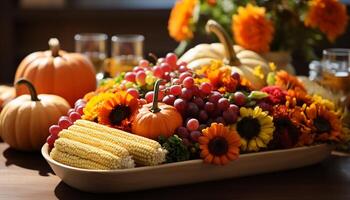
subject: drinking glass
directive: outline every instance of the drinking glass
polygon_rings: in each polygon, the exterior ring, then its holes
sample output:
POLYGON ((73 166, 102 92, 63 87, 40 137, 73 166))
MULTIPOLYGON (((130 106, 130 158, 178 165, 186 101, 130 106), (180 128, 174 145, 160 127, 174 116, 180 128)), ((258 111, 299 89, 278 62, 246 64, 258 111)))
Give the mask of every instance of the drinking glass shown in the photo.
POLYGON ((321 61, 321 78, 320 82, 324 85, 335 91, 343 92, 347 95, 350 94, 350 57, 350 49, 332 48, 334 49, 329 49, 323 50, 323 57, 321 61))
POLYGON ((76 34, 74 38, 75 40, 75 51, 83 54, 89 58, 93 64, 96 72, 96 78, 99 80, 103 78, 104 68, 104 60, 106 59, 107 55, 107 46, 106 48, 108 36, 106 34, 100 33, 82 33, 80 34, 76 34))
POLYGON ((137 66, 139 61, 143 58, 143 48, 144 36, 140 35, 128 34, 130 35, 114 35, 112 38, 112 51, 111 55, 113 60, 114 60, 114 63, 109 70, 112 76, 116 76, 118 73, 122 72, 131 71, 135 65, 136 66, 137 66))

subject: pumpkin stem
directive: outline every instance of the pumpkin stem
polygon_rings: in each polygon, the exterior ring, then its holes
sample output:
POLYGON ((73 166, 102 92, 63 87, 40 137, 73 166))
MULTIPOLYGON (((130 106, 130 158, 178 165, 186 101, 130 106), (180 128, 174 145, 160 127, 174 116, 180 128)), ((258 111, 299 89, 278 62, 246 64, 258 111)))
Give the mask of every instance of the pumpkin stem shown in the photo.
POLYGON ((151 108, 150 109, 151 112, 156 113, 162 110, 158 107, 158 100, 159 86, 162 81, 161 79, 160 79, 156 81, 154 88, 153 103, 151 108))
POLYGON ((27 86, 26 87, 29 89, 32 102, 33 101, 40 101, 40 99, 39 99, 35 88, 33 84, 29 81, 25 79, 22 79, 18 80, 15 84, 15 85, 19 85, 23 84, 27 86))
POLYGON ((207 33, 213 33, 217 36, 219 40, 223 45, 225 49, 225 55, 228 60, 228 64, 232 66, 239 66, 240 64, 240 62, 236 55, 236 54, 233 48, 233 44, 229 36, 222 26, 215 21, 213 20, 208 20, 208 21, 205 28, 207 33))
POLYGON ((60 44, 58 39, 56 38, 50 38, 49 42, 48 42, 51 52, 52 56, 55 57, 59 56, 60 44))

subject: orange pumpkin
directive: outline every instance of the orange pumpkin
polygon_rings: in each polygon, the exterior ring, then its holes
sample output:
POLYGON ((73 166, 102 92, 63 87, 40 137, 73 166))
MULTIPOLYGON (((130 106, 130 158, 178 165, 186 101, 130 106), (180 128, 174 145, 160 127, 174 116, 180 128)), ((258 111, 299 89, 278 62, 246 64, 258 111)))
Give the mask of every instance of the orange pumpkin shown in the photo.
MULTIPOLYGON (((49 45, 52 50, 41 52, 36 52, 29 55, 21 62, 17 70, 15 78, 15 82, 22 78, 24 78, 32 82, 39 94, 54 94, 65 98, 72 106, 76 100, 82 97, 87 93, 96 89, 96 82, 95 71, 91 62, 81 54, 75 53, 68 53, 59 49, 59 41, 55 38, 49 39, 49 45)), ((21 86, 16 89, 17 96, 30 92, 25 87, 21 86)))
POLYGON ((65 115, 70 107, 67 101, 59 96, 42 94, 44 95, 37 95, 35 88, 29 81, 22 79, 16 83, 26 85, 30 91, 30 95, 23 95, 11 101, 5 106, 0 115, 0 133, 3 140, 15 149, 27 151, 39 150, 44 143, 49 134, 49 127, 57 122, 60 116, 65 115))
POLYGON ((6 86, 2 85, 1 87, 0 85, 0 112, 4 106, 10 101, 15 98, 15 91, 14 87, 6 86))
POLYGON ((143 105, 134 119, 132 125, 132 132, 135 134, 152 139, 156 139, 160 136, 168 137, 174 134, 175 130, 182 125, 183 120, 180 114, 175 107, 162 103, 158 103, 158 97, 159 85, 162 80, 158 80, 155 84, 154 88, 154 92, 153 103, 143 105))

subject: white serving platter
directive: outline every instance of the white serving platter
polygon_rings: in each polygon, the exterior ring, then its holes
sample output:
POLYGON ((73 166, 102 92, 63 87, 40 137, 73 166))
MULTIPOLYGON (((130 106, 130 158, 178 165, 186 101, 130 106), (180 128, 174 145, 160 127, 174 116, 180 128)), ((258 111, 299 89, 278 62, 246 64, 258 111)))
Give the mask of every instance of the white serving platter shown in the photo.
POLYGON ((245 154, 241 155, 239 159, 231 162, 225 166, 212 165, 203 163, 202 160, 195 160, 152 166, 140 167, 131 169, 111 170, 88 170, 71 167, 57 162, 51 159, 48 152, 48 146, 46 143, 42 148, 41 152, 57 176, 59 176, 65 183, 74 188, 84 191, 96 193, 103 193, 122 192, 148 189, 186 184, 224 179, 284 170, 302 167, 314 164, 320 162, 325 159, 330 155, 332 148, 328 145, 324 144, 307 147, 302 147, 284 150, 277 150, 255 153, 245 154))

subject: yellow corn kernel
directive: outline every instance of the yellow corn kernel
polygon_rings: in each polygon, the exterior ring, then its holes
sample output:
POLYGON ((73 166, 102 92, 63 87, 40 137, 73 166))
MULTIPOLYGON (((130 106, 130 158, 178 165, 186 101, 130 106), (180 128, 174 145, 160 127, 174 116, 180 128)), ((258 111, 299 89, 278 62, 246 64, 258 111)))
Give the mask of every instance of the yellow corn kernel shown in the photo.
POLYGON ((51 158, 56 161, 63 164, 74 167, 88 169, 94 169, 109 170, 109 168, 105 166, 90 160, 79 157, 74 155, 59 151, 57 148, 55 148, 51 150, 50 155, 51 158))
MULTIPOLYGON (((157 142, 152 140, 152 142, 146 142, 151 139, 149 139, 138 136, 122 131, 115 129, 118 134, 109 134, 113 131, 107 132, 105 128, 99 130, 100 125, 93 128, 89 128, 97 123, 88 123, 89 127, 80 126, 83 124, 87 124, 83 120, 79 120, 79 125, 75 124, 70 126, 68 130, 75 131, 87 134, 92 137, 95 137, 102 140, 111 142, 115 144, 123 147, 128 150, 137 164, 144 165, 156 165, 161 163, 165 161, 165 157, 167 152, 165 149, 161 148, 161 145, 157 142), (142 144, 139 139, 139 138, 146 139, 142 144), (128 135, 126 136, 120 138, 120 135, 128 135), (131 136, 136 136, 137 137, 133 137, 131 136), (155 142, 156 144, 152 143, 155 142)), ((106 127, 110 130, 111 128, 106 127)))
POLYGON ((55 149, 61 152, 78 157, 81 159, 86 159, 104 166, 108 169, 116 169, 123 168, 121 164, 125 162, 119 157, 111 153, 93 146, 82 143, 65 138, 60 138, 55 141, 54 148, 55 149))
POLYGON ((112 128, 93 122, 85 120, 77 120, 74 124, 102 132, 106 133, 111 134, 119 138, 123 138, 129 140, 137 141, 138 143, 143 144, 150 146, 154 148, 161 148, 161 145, 156 141, 140 136, 133 134, 117 129, 112 128))
POLYGON ((62 130, 59 134, 60 139, 61 138, 65 138, 79 142, 89 145, 93 146, 111 153, 121 158, 126 158, 124 157, 130 156, 128 151, 125 148, 107 141, 99 139, 95 137, 91 137, 90 135, 81 133, 79 132, 68 130, 62 130))

